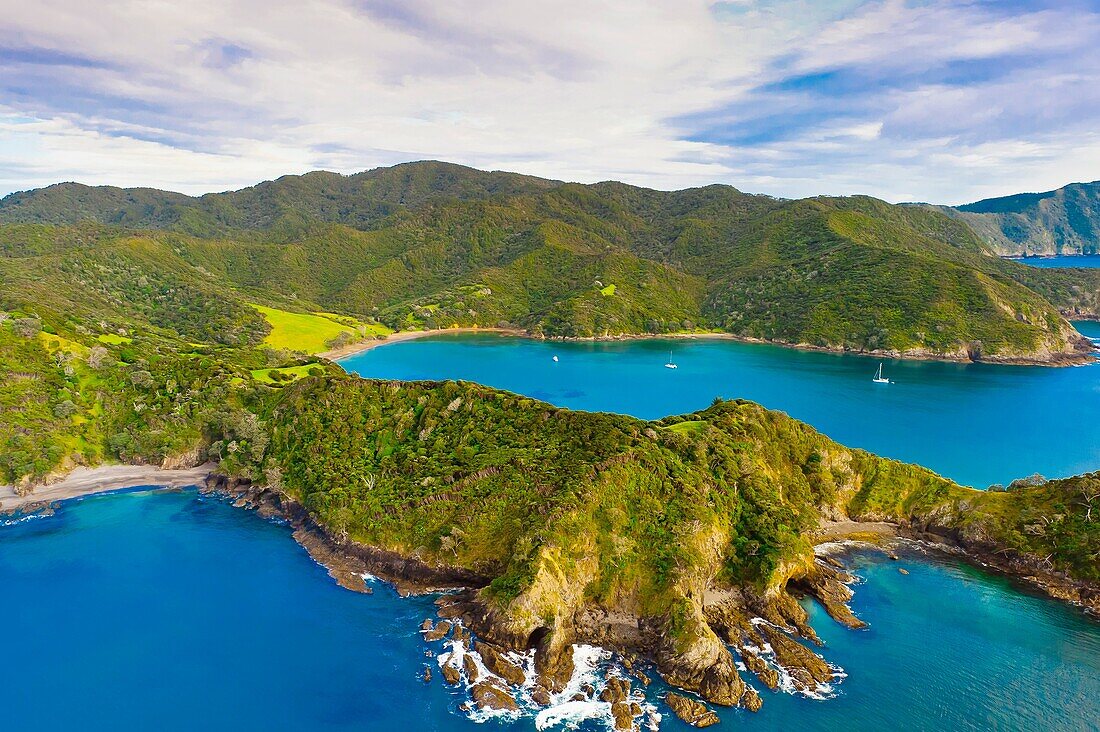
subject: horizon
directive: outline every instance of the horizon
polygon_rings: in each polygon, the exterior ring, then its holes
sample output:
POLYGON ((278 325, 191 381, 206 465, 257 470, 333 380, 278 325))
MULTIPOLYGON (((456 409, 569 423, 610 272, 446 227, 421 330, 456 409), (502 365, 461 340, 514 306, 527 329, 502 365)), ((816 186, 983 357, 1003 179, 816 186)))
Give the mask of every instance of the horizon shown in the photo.
MULTIPOLYGON (((275 177, 244 184, 238 187, 189 193, 183 191, 135 185, 96 184, 73 180, 62 180, 30 188, 5 192, 0 192, 0 201, 19 194, 26 194, 53 187, 67 185, 77 185, 89 188, 114 188, 122 190, 150 190, 187 196, 195 199, 210 195, 230 194, 287 178, 301 177, 318 173, 334 174, 346 178, 379 170, 385 170, 407 165, 434 163, 461 167, 484 173, 495 173, 521 175, 561 184, 596 185, 608 183, 619 183, 638 188, 668 192, 672 192, 702 188, 716 185, 730 187, 746 195, 770 196, 782 200, 797 200, 805 198, 864 196, 874 198, 879 198, 871 194, 858 192, 843 194, 818 193, 796 198, 791 198, 748 190, 727 182, 717 181, 679 188, 659 188, 651 186, 642 186, 611 179, 589 182, 571 180, 551 179, 511 170, 479 168, 445 160, 422 159, 399 162, 394 164, 344 172, 322 169, 315 169, 299 173, 286 173, 275 177)), ((895 203, 918 205, 949 206, 955 207, 975 204, 994 199, 1020 195, 1042 195, 1055 192, 1069 186, 1094 185, 1100 184, 1100 179, 1070 181, 1049 190, 1015 191, 996 196, 953 204, 945 204, 934 201, 903 201, 895 203)))
POLYGON ((666 191, 717 183, 776 197, 868 195, 888 201, 955 205, 1096 179, 1100 170, 1100 57, 1100 4, 1092 0, 827 0, 742 0, 580 5, 457 2, 443 7, 423 0, 315 0, 306 14, 245 0, 192 2, 184 12, 170 5, 48 1, 5 9, 0 32, 0 196, 65 181, 174 191, 188 195, 234 190, 285 175, 327 170, 342 174, 428 159, 580 183, 612 180, 666 191))

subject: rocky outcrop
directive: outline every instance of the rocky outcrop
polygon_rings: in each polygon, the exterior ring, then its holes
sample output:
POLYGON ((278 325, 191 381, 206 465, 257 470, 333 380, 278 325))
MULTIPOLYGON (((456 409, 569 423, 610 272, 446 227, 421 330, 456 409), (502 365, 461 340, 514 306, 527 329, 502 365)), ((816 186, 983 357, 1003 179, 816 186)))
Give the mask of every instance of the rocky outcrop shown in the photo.
POLYGON ((624 678, 612 676, 608 679, 605 687, 599 695, 599 700, 610 704, 614 727, 619 732, 628 732, 635 729, 634 719, 642 714, 642 706, 632 698, 630 682, 624 678))
POLYGON ((502 650, 490 644, 479 641, 475 641, 474 649, 480 656, 487 669, 492 673, 502 678, 510 684, 518 686, 523 684, 526 679, 526 674, 520 666, 505 656, 502 650))
POLYGON ((678 718, 691 726, 700 728, 715 725, 720 721, 716 713, 709 709, 702 703, 670 691, 665 697, 665 702, 678 718))
POLYGON ((441 621, 433 627, 431 619, 426 619, 421 627, 425 640, 431 642, 439 641, 446 637, 452 628, 452 624, 448 621, 444 620, 441 621))
POLYGON ((481 709, 504 710, 515 711, 518 707, 517 702, 509 692, 491 681, 482 681, 473 685, 471 689, 471 696, 476 705, 481 709))

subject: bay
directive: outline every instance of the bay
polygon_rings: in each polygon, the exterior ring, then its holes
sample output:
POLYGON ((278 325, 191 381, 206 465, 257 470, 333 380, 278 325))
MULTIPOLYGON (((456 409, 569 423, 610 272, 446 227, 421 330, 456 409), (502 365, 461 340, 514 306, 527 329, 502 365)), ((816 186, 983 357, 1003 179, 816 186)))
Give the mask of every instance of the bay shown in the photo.
MULTIPOLYGON (((464 379, 513 391, 569 408, 627 413, 647 420, 703 409, 716 397, 749 399, 803 420, 839 442, 928 467, 959 482, 982 488, 1037 473, 1060 478, 1100 468, 1100 365, 1055 368, 876 359, 714 339, 655 339, 602 342, 554 342, 491 334, 453 334, 387 344, 342 360, 343 368, 366 377, 407 380, 464 379), (880 362, 891 385, 871 382, 880 362), (671 352, 677 369, 664 368, 671 352)), ((1085 335, 1100 339, 1100 323, 1076 323, 1085 335)))
POLYGON ((1031 257, 1009 258, 1015 261, 1030 266, 1042 268, 1091 268, 1100 267, 1100 255, 1093 254, 1091 255, 1058 255, 1046 257, 1031 257))

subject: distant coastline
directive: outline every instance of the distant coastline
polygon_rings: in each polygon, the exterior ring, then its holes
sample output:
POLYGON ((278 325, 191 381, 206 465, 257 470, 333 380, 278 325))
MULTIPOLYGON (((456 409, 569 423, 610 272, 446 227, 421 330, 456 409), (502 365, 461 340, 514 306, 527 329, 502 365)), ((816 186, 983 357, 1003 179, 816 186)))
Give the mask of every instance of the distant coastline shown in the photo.
POLYGON ((539 336, 522 329, 490 327, 460 327, 415 331, 399 331, 382 338, 358 342, 336 349, 316 354, 318 357, 337 362, 381 346, 429 337, 456 334, 490 333, 534 340, 568 342, 605 342, 651 340, 726 340, 742 343, 769 345, 805 351, 863 356, 872 358, 959 363, 982 363, 986 364, 1059 367, 1086 365, 1096 363, 1098 350, 1093 343, 1082 337, 1088 344, 1088 348, 1082 343, 1076 352, 1056 354, 1048 360, 1028 358, 988 356, 977 362, 962 354, 955 356, 916 351, 863 351, 750 337, 715 331, 631 334, 583 337, 551 337, 539 336))

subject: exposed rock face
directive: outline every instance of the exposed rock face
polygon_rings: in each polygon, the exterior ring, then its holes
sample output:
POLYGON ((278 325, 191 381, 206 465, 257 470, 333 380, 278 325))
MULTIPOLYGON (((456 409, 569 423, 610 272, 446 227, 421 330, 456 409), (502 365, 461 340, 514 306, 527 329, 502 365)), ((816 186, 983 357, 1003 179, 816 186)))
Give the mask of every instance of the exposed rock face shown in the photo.
POLYGON ((478 682, 480 675, 480 671, 472 656, 468 655, 463 655, 463 670, 469 683, 474 684, 478 682))
POLYGON ((471 695, 478 708, 498 710, 515 710, 519 708, 512 695, 507 691, 491 681, 483 681, 475 684, 471 689, 471 695))
POLYGON ((522 668, 504 656, 499 648, 477 640, 474 647, 481 657, 487 669, 492 673, 502 678, 510 684, 518 686, 525 682, 526 676, 522 668))
POLYGON ((665 698, 665 702, 674 713, 684 722, 695 727, 707 727, 719 723, 719 719, 716 713, 709 709, 702 703, 669 691, 665 698))
POLYGON ((614 722, 615 730, 624 731, 635 730, 634 718, 642 713, 641 705, 631 699, 631 686, 628 680, 615 676, 608 678, 606 686, 599 696, 600 700, 611 704, 611 711, 614 722))
POLYGON ((450 659, 441 666, 441 672, 446 682, 451 685, 457 685, 460 681, 460 674, 459 670, 449 663, 450 659))
POLYGON ((572 676, 575 669, 571 647, 567 646, 561 647, 551 641, 545 643, 536 649, 535 660, 535 669, 541 681, 551 692, 558 693, 562 691, 572 676))
POLYGON ((863 628, 868 625, 855 616, 847 604, 852 599, 853 593, 846 583, 851 582, 853 578, 848 573, 826 563, 820 561, 815 564, 814 570, 799 578, 793 583, 794 587, 805 591, 816 599, 834 620, 852 629, 863 628))
POLYGON ((759 624, 760 630, 772 647, 778 664, 787 670, 799 691, 812 691, 820 684, 828 683, 833 680, 834 672, 823 659, 779 630, 767 624, 759 624))
POLYGON ((425 621, 428 627, 422 628, 425 640, 429 642, 433 642, 441 640, 451 631, 452 625, 449 621, 442 620, 432 628, 430 619, 425 621))
POLYGON ((532 690, 530 694, 533 701, 540 706, 548 706, 552 701, 550 693, 541 685, 536 685, 532 690))

